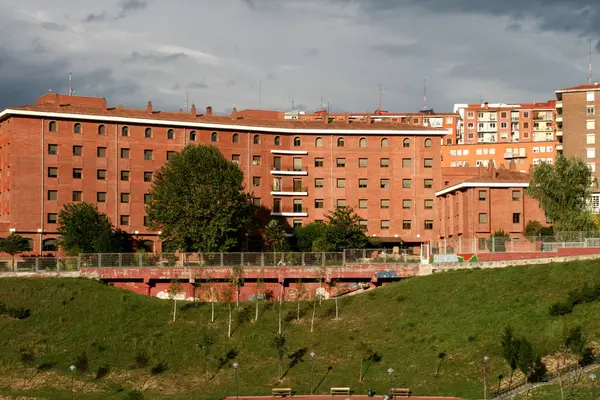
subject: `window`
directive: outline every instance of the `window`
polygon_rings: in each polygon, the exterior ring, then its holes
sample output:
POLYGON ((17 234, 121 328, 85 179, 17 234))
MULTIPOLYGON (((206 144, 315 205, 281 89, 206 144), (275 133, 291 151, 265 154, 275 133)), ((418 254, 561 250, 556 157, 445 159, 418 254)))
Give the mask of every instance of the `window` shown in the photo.
POLYGON ((280 146, 280 136, 275 136, 274 139, 274 145, 276 146, 280 146))
POLYGON ((505 122, 501 122, 501 128, 507 128, 507 123, 505 122))
POLYGON ((586 123, 586 128, 589 130, 594 130, 595 128, 595 120, 587 120, 586 123))
POLYGON ((48 190, 47 193, 47 200, 48 200, 52 201, 57 200, 58 191, 56 190, 48 190))
POLYGON ((424 144, 426 148, 428 148, 432 147, 432 140, 430 138, 426 138, 424 144))
POLYGON ((408 199, 403 199, 402 202, 402 208, 405 209, 411 209, 412 207, 412 200, 408 199))
POLYGON ((390 164, 389 158, 381 158, 380 161, 380 167, 383 168, 388 168, 390 164))
POLYGON ((293 212, 298 213, 299 213, 303 212, 302 201, 301 199, 294 199, 293 202, 293 212))
POLYGON ((521 192, 518 190, 513 190, 512 193, 512 200, 515 201, 519 201, 521 197, 521 192))
POLYGON ((97 179, 100 180, 106 180, 107 175, 107 171, 103 169, 98 169, 97 172, 97 179))
POLYGON ((434 200, 432 199, 425 199, 424 202, 424 208, 427 209, 433 209, 434 204, 434 200))
POLYGON ((130 157, 130 149, 128 148, 122 148, 120 151, 120 157, 123 159, 129 159, 130 157))
POLYGON ((58 145, 56 144, 48 144, 48 154, 51 155, 56 155, 58 152, 58 145))
POLYGON ((595 134, 593 133, 589 134, 586 134, 586 144, 595 144, 595 134))
POLYGON ((524 118, 529 118, 529 113, 528 112, 524 112, 523 115, 524 118))
POLYGON ((407 138, 403 140, 403 148, 410 148, 410 139, 407 138))
POLYGON ((260 165, 261 163, 261 156, 255 156, 257 155, 253 156, 252 160, 252 164, 255 165, 260 165))
POLYGON ((218 140, 218 136, 217 132, 212 132, 211 135, 211 142, 217 142, 218 140))
POLYGON ((433 221, 431 220, 425 220, 424 223, 424 229, 427 230, 433 230, 433 221))
POLYGON ((586 101, 591 102, 595 101, 594 100, 595 94, 594 92, 587 92, 586 95, 586 101))
POLYGON ((366 178, 362 178, 360 179, 359 180, 359 188, 367 188, 368 184, 368 180, 366 178))
POLYGON ((54 213, 48 213, 47 216, 47 223, 50 224, 56 224, 57 222, 57 220, 58 214, 54 213))
POLYGON ((314 208, 317 209, 323 209, 324 207, 324 200, 322 199, 315 199, 314 208))
POLYGON ((130 201, 130 194, 128 193, 121 193, 120 196, 120 202, 123 203, 129 203, 130 201))
POLYGON ((501 118, 507 118, 507 113, 505 112, 501 112, 501 118))
POLYGON ((433 166, 433 159, 431 158, 425 158, 424 161, 424 168, 432 168, 433 166))
POLYGON ((130 179, 130 171, 126 170, 122 170, 120 173, 120 180, 123 181, 129 181, 130 179))
POLYGON ((57 132, 57 123, 54 121, 50 121, 48 125, 48 128, 49 132, 57 132))
POLYGON ((151 182, 153 178, 153 172, 146 171, 145 173, 144 171, 144 182, 151 182))
POLYGON ((482 224, 487 224, 488 221, 488 217, 487 213, 479 213, 479 223, 482 224))
POLYGON ((315 146, 318 147, 323 147, 323 139, 321 137, 317 137, 315 140, 315 146))
POLYGON ((254 197, 252 201, 254 206, 256 207, 260 207, 261 203, 261 198, 258 198, 254 197))
POLYGON ((345 143, 344 138, 338 138, 337 141, 337 147, 344 147, 345 143))
POLYGON ((317 167, 323 167, 324 165, 324 159, 322 158, 315 158, 314 166, 317 167))
POLYGON ((323 188, 324 186, 324 179, 322 178, 315 178, 315 188, 323 188))
POLYGON ((259 187, 261 182, 261 177, 256 176, 254 177, 253 178, 253 186, 255 187, 259 187))
POLYGON ((302 220, 293 220, 293 227, 294 229, 298 227, 301 227, 302 225, 302 220))
POLYGON ((387 148, 389 146, 389 142, 387 138, 383 138, 381 141, 381 147, 383 148, 387 148))
POLYGON ((130 218, 129 215, 121 215, 120 218, 120 225, 127 226, 129 225, 130 218))
POLYGON ((100 158, 104 158, 106 157, 106 153, 107 149, 106 147, 97 147, 97 157, 100 158))
POLYGON ((121 130, 121 135, 124 137, 128 137, 129 135, 129 130, 128 126, 123 126, 121 130))
POLYGON ((75 123, 73 126, 73 133, 77 134, 81 134, 81 132, 82 128, 80 123, 75 123))
POLYGON ((368 225, 368 221, 363 219, 359 220, 359 226, 365 230, 367 229, 368 225))
POLYGON ((293 141, 293 143, 294 147, 298 147, 301 146, 301 141, 300 137, 295 137, 293 141))
POLYGON ((82 179, 82 169, 80 168, 74 168, 72 173, 73 179, 82 179))
MULTIPOLYGON (((239 141, 239 135, 238 133, 234 133, 232 136, 232 143, 238 143, 239 141)), ((278 138, 277 136, 276 138, 278 138)))
POLYGON ((97 201, 98 203, 102 203, 106 202, 107 194, 106 192, 97 192, 97 201))
POLYGON ((412 184, 412 183, 411 179, 403 179, 402 182, 402 187, 405 188, 411 188, 412 184))
POLYGON ((390 221, 388 220, 381 220, 380 223, 380 228, 383 230, 388 230, 390 227, 390 221))
POLYGON ((592 116, 590 115, 595 115, 595 107, 593 106, 588 106, 586 109, 586 115, 592 116))
POLYGON ((279 171, 280 169, 281 171, 281 157, 273 157, 273 170, 279 171))
POLYGON ((148 127, 148 128, 145 129, 145 133, 144 134, 145 138, 152 138, 153 134, 152 136, 152 129, 148 127))
POLYGON ((412 159, 408 158, 403 158, 402 161, 402 168, 411 168, 412 166, 412 159))
POLYGON ((479 190, 479 200, 482 201, 486 201, 487 199, 487 191, 485 190, 479 190))
POLYGON ((410 230, 412 226, 412 221, 410 220, 403 220, 402 227, 403 230, 410 230))
POLYGON ((232 157, 232 163, 238 165, 240 164, 240 155, 236 154, 233 154, 232 157))
POLYGON ((260 136, 258 135, 254 135, 253 138, 253 144, 257 145, 260 144, 260 136))
POLYGON ((177 152, 175 151, 167 151, 166 154, 166 160, 168 161, 172 160, 174 156, 175 156, 177 152))
POLYGON ((368 164, 368 159, 366 158, 359 158, 359 160, 358 164, 359 168, 366 168, 368 164))
POLYGON ((45 239, 42 243, 42 251, 55 251, 57 250, 57 246, 56 239, 45 239))
POLYGON ((345 166, 345 158, 337 158, 336 161, 336 166, 339 168, 344 168, 345 166))
POLYGON ((367 139, 365 138, 360 138, 359 141, 359 147, 367 147, 367 139))
POLYGON ((513 213, 513 223, 520 223, 520 218, 521 214, 519 213, 513 213))
POLYGON ((337 208, 341 208, 346 207, 346 200, 344 199, 338 199, 336 203, 337 204, 337 208))
POLYGON ((528 122, 524 122, 523 124, 523 128, 526 129, 528 129, 529 125, 529 124, 528 122))
POLYGON ((595 148, 587 148, 586 150, 586 154, 587 158, 595 159, 595 148))
POLYGON ((301 171, 303 170, 302 163, 302 158, 293 158, 293 171, 301 171))
POLYGON ((389 209, 390 207, 390 200, 388 199, 381 199, 380 202, 380 208, 383 209, 389 209))
POLYGON ((106 130, 105 125, 102 124, 98 126, 98 135, 106 135, 106 130))
POLYGON ((196 141, 197 139, 197 135, 196 131, 191 131, 189 134, 189 140, 192 141, 196 141))
POLYGON ((380 188, 388 189, 390 187, 390 183, 389 179, 381 179, 380 182, 380 188))
POLYGON ((359 199, 358 205, 359 207, 359 209, 366 209, 368 206, 368 200, 366 199, 359 199))
POLYGON ((339 188, 345 188, 346 186, 346 182, 345 178, 337 178, 336 183, 336 187, 339 188))
POLYGON ((433 180, 431 179, 425 179, 424 182, 424 188, 433 188, 433 180))
POLYGON ((144 160, 153 160, 153 150, 149 150, 148 149, 144 150, 144 160))

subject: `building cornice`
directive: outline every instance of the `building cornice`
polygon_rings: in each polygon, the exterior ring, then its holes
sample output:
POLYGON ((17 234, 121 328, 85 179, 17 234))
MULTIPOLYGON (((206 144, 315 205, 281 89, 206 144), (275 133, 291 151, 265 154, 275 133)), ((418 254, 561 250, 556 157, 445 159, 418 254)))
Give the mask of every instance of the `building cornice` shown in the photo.
POLYGON ((529 183, 521 182, 462 182, 458 184, 444 189, 435 193, 436 196, 440 196, 459 190, 467 188, 476 188, 480 187, 493 188, 527 188, 529 185, 529 183))

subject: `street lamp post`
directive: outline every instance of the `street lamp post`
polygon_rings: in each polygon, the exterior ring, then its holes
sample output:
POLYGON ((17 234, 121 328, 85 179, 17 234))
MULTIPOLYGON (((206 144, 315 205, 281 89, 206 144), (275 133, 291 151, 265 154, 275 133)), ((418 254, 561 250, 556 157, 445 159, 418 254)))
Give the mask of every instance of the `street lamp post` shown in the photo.
POLYGON ((486 354, 483 359, 484 363, 484 400, 487 400, 487 389, 488 379, 487 375, 488 373, 487 368, 487 364, 489 360, 489 358, 486 354))
POLYGON ((315 357, 315 353, 314 351, 310 353, 310 355, 312 360, 311 371, 310 391, 311 394, 315 393, 314 392, 314 375, 315 357))
POLYGON ((236 362, 234 362, 232 366, 233 366, 235 373, 236 394, 236 400, 240 399, 239 398, 239 394, 238 375, 238 370, 239 364, 236 362))
POLYGON ((388 371, 388 393, 391 397, 392 381, 392 376, 393 370, 392 368, 388 368, 387 373, 388 371))
POLYGON ((70 368, 70 370, 72 374, 72 383, 71 387, 72 391, 72 399, 74 399, 74 375, 76 370, 76 366, 75 365, 71 365, 70 368))
POLYGON ((595 374, 591 374, 590 373, 589 378, 592 383, 592 400, 595 400, 596 398, 596 393, 595 384, 596 376, 595 374))

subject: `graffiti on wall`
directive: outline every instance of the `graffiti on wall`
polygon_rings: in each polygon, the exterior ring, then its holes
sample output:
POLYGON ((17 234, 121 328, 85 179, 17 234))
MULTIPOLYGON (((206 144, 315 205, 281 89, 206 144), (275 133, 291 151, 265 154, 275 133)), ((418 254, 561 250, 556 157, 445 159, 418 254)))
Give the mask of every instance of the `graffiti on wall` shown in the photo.
POLYGON ((446 254, 444 255, 435 255, 430 258, 430 264, 438 263, 470 263, 479 262, 478 256, 475 254, 446 254))

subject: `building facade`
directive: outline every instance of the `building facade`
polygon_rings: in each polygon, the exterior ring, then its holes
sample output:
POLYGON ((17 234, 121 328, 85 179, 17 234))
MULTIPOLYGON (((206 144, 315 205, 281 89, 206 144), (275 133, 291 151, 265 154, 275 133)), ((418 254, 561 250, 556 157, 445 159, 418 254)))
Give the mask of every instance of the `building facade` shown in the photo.
POLYGON ((145 206, 154 172, 178 151, 191 144, 211 144, 217 146, 226 158, 238 164, 244 173, 246 189, 252 194, 254 203, 268 209, 271 218, 281 218, 290 227, 324 219, 329 211, 341 206, 352 206, 360 217, 369 234, 384 241, 419 244, 437 238, 435 191, 441 184, 441 138, 447 131, 393 122, 374 121, 371 117, 361 122, 348 119, 311 121, 262 119, 213 115, 210 106, 200 115, 194 106, 190 112, 166 112, 154 110, 151 103, 143 110, 107 106, 105 99, 47 93, 33 105, 8 108, 0 113, 0 236, 14 232, 32 239, 35 253, 55 251, 58 214, 66 203, 81 201, 97 204, 98 210, 108 215, 114 225, 145 241, 146 248, 161 251, 159 232, 150 232, 145 225, 145 206))

